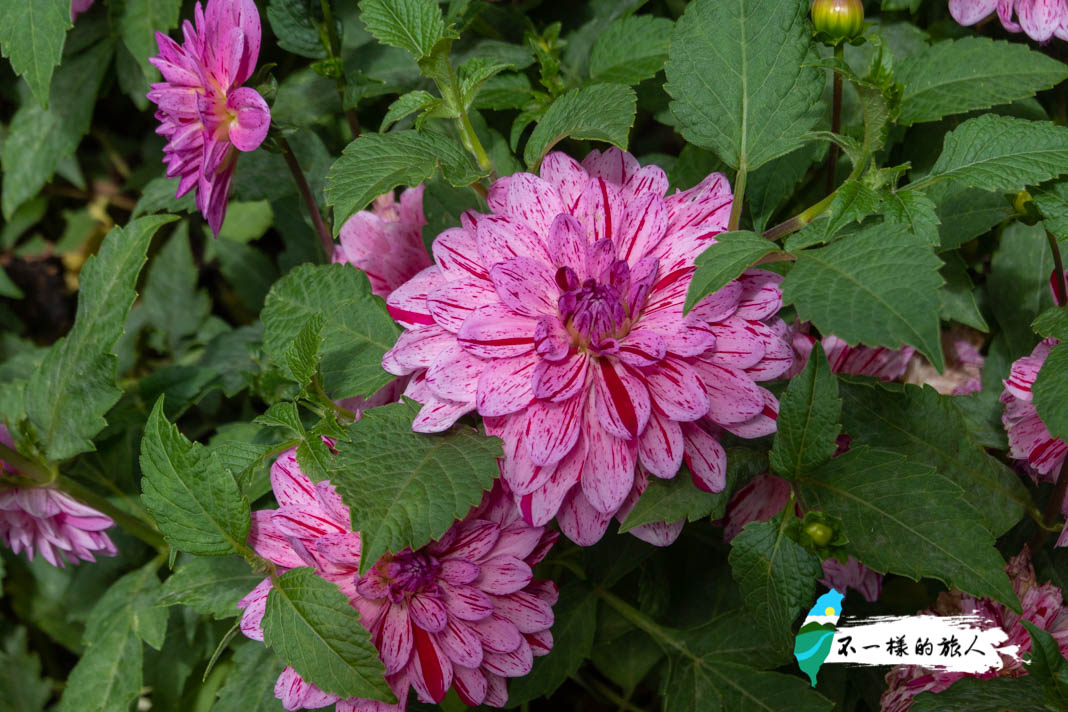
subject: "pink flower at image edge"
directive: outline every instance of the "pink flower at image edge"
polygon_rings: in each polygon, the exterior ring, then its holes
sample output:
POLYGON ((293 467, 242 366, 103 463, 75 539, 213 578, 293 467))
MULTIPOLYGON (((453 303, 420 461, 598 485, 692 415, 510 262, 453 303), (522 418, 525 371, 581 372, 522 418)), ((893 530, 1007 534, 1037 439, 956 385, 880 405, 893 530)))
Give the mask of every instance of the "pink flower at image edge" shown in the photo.
MULTIPOLYGON (((581 165, 561 152, 547 155, 537 176, 524 172, 497 180, 489 190, 490 215, 466 212, 459 227, 444 231, 433 243, 435 263, 394 291, 387 301, 391 313, 406 329, 382 363, 390 373, 413 376, 406 394, 424 405, 412 428, 420 432, 444 431, 466 412, 478 411, 490 432, 506 444, 501 470, 527 522, 542 526, 555 516, 564 534, 580 545, 594 544, 648 475, 670 479, 685 461, 697 487, 715 493, 725 486, 726 454, 717 437, 724 430, 748 439, 774 433, 778 404, 774 396, 756 383, 780 377, 793 363, 786 325, 776 315, 781 305, 780 275, 751 269, 683 314, 682 308, 697 257, 725 229, 733 198, 725 177, 714 173, 692 189, 666 196, 668 181, 660 167, 640 165, 632 155, 614 148, 590 153, 581 165)), ((663 544, 675 536, 649 536, 663 544)))
POLYGON ((72 0, 70 16, 73 23, 79 14, 85 12, 94 4, 95 0, 72 0))
POLYGON ((1045 43, 1055 36, 1062 40, 1068 40, 1068 4, 1062 0, 949 0, 948 4, 951 15, 959 24, 967 26, 976 24, 996 11, 1001 24, 1007 31, 1015 33, 1023 32, 1036 41, 1045 43), (1015 13, 1016 21, 1012 20, 1015 13))
MULTIPOLYGON (((82 561, 95 562, 94 555, 115 556, 118 550, 105 531, 115 524, 109 517, 79 502, 62 492, 47 486, 22 488, 0 489, 0 539, 15 553, 24 552, 30 561, 38 553, 53 566, 64 567, 65 561, 75 565, 82 561)), ((9 447, 14 448, 8 429, 0 424, 0 441, 9 447)), ((5 463, 0 462, 0 470, 11 474, 17 471, 5 463)))
POLYGON ((163 160, 167 167, 166 176, 179 179, 177 194, 178 198, 196 187, 196 204, 216 236, 222 226, 238 151, 252 151, 264 141, 270 126, 270 110, 263 98, 252 88, 240 86, 251 76, 257 61, 261 36, 260 18, 254 0, 208 0, 206 9, 198 2, 195 8, 195 25, 187 21, 183 25, 184 44, 180 45, 163 33, 156 33, 160 54, 150 60, 162 73, 164 81, 153 85, 147 97, 159 106, 155 117, 162 123, 156 132, 168 140, 163 160))
MULTIPOLYGON (((548 653, 553 643, 550 630, 558 591, 551 581, 533 581, 532 567, 546 555, 559 534, 525 524, 500 481, 465 519, 453 525, 440 539, 416 551, 408 550, 383 557, 365 576, 358 576, 361 547, 360 533, 351 531, 349 511, 328 481, 313 484, 299 469, 294 449, 282 454, 271 468, 271 482, 279 509, 254 511, 248 544, 283 570, 311 565, 319 576, 338 585, 369 631, 386 669, 386 679, 399 700, 397 706, 363 699, 341 699, 307 682, 292 668, 285 668, 274 689, 287 710, 312 709, 336 703, 336 712, 386 712, 406 709, 409 686, 423 703, 440 702, 451 686, 468 707, 483 704, 499 707, 507 702, 506 678, 527 675, 535 657, 548 653)), ((244 610, 240 629, 250 638, 263 641, 262 620, 272 580, 266 578, 238 604, 244 610)))

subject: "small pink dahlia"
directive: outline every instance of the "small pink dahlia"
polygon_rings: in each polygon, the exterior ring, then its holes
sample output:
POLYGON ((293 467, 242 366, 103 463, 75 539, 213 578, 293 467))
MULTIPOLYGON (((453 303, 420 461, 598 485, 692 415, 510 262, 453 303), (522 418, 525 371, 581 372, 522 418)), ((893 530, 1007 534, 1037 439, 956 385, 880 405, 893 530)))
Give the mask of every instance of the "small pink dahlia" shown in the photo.
POLYGON ((442 431, 473 410, 506 445, 501 470, 527 522, 539 526, 556 517, 565 535, 583 546, 598 541, 633 489, 639 465, 655 477, 672 478, 685 460, 698 488, 717 493, 725 486, 726 455, 717 438, 722 429, 750 439, 774 432, 778 405, 774 396, 756 383, 780 377, 793 362, 785 323, 775 316, 781 305, 780 275, 752 269, 682 314, 696 258, 725 228, 733 200, 726 178, 714 173, 694 188, 665 197, 668 181, 659 166, 641 166, 631 154, 615 149, 591 152, 581 164, 562 153, 550 153, 541 164, 540 176, 522 172, 496 181, 489 191, 490 215, 464 213, 461 226, 439 234, 432 247, 436 262, 392 293, 387 302, 391 313, 406 329, 382 363, 394 375, 415 374, 407 394, 424 404, 412 427, 419 432, 442 431))
POLYGON ((1064 0, 949 0, 949 9, 952 16, 959 24, 967 26, 976 24, 996 11, 1002 25, 1009 32, 1017 33, 1022 31, 1038 42, 1047 42, 1054 36, 1068 41, 1068 2, 1064 0), (1016 21, 1012 20, 1015 13, 1016 21))
POLYGON ((382 195, 373 202, 373 210, 359 211, 346 221, 339 233, 339 243, 335 248, 331 262, 352 264, 367 274, 374 294, 386 298, 398 287, 432 264, 422 238, 422 228, 427 224, 422 205, 424 186, 420 185, 403 191, 398 204, 392 192, 382 195))
MULTIPOLYGON (((890 349, 885 347, 851 346, 838 336, 832 334, 822 337, 821 345, 826 355, 832 372, 875 377, 885 381, 893 381, 903 376, 915 351, 912 347, 907 346, 897 349, 890 349)), ((800 325, 795 323, 792 339, 795 356, 794 364, 788 374, 791 378, 801 372, 806 364, 816 339, 808 333, 808 322, 800 325)))
MULTIPOLYGON (((506 678, 523 676, 531 670, 533 658, 548 653, 553 643, 550 631, 558 591, 552 581, 533 581, 532 567, 546 555, 559 534, 524 523, 501 482, 485 495, 482 503, 436 541, 416 551, 408 550, 382 557, 366 575, 359 576, 360 534, 351 530, 349 511, 328 481, 313 484, 299 469, 294 450, 282 454, 271 468, 271 481, 279 509, 254 511, 248 544, 283 570, 312 565, 319 576, 338 585, 370 632, 386 669, 387 680, 400 702, 395 705, 361 699, 340 699, 303 680, 291 667, 283 670, 274 691, 287 710, 313 709, 336 703, 336 712, 392 712, 406 710, 409 686, 425 703, 438 703, 452 687, 466 705, 503 706, 507 700, 506 678)), ((244 611, 240 627, 247 637, 263 641, 261 623, 272 581, 265 579, 238 604, 244 611)))
POLYGON ((217 236, 224 219, 231 180, 239 151, 252 151, 264 141, 270 126, 270 110, 263 98, 252 88, 239 86, 249 79, 256 65, 261 37, 260 19, 254 0, 208 0, 205 10, 198 1, 195 7, 195 26, 188 21, 183 24, 184 44, 179 45, 163 33, 156 33, 160 54, 150 60, 162 73, 164 81, 153 85, 147 97, 159 106, 155 117, 162 123, 156 132, 169 140, 163 154, 167 177, 179 177, 178 198, 196 187, 196 204, 217 236))
MULTIPOLYGON (((985 620, 983 628, 1000 628, 1009 635, 1003 646, 1018 646, 1019 656, 1031 650, 1030 635, 1020 621, 1025 620, 1050 633, 1057 642, 1062 654, 1068 654, 1068 609, 1064 609, 1061 590, 1049 582, 1038 586, 1027 548, 1008 562, 1006 570, 1021 604, 1022 614, 1017 614, 1000 603, 984 598, 978 599, 958 591, 939 593, 935 608, 921 613, 929 615, 950 616, 973 615, 985 620)), ((941 693, 962 677, 977 677, 984 679, 995 677, 1017 677, 1027 674, 1021 657, 1003 656, 1003 668, 977 675, 967 673, 928 669, 916 666, 901 666, 892 668, 885 678, 888 688, 881 697, 882 712, 906 712, 912 705, 915 697, 922 692, 941 693)))
POLYGON ((1005 407, 1001 418, 1008 435, 1011 457, 1025 461, 1044 479, 1054 480, 1065 460, 1068 448, 1064 441, 1053 437, 1042 422, 1032 401, 1032 386, 1051 349, 1059 343, 1056 339, 1048 338, 1038 344, 1029 356, 1022 357, 1013 363, 1008 379, 1003 381, 1005 388, 1000 398, 1005 407))
MULTIPOLYGON (((24 551, 31 562, 37 552, 55 567, 65 567, 65 561, 76 565, 81 561, 95 562, 94 554, 113 557, 118 551, 105 530, 115 525, 111 518, 75 500, 65 493, 47 486, 0 489, 0 539, 17 554, 24 551)), ((0 424, 0 441, 9 447, 14 448, 8 429, 0 424)), ((15 469, 0 460, 0 470, 6 473, 17 473, 15 469)))

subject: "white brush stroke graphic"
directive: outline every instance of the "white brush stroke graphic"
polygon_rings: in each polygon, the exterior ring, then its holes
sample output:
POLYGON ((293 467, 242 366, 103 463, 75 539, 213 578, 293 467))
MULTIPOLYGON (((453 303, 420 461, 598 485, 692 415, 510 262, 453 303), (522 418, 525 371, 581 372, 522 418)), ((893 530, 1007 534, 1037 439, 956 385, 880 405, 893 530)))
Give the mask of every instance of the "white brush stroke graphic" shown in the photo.
POLYGON ((1019 645, 1003 645, 1009 637, 1007 633, 979 616, 960 616, 946 617, 917 615, 899 617, 843 618, 837 627, 832 648, 824 663, 843 663, 857 665, 916 665, 933 669, 973 674, 978 674, 1001 669, 1005 664, 1004 658, 1019 659, 1019 645))

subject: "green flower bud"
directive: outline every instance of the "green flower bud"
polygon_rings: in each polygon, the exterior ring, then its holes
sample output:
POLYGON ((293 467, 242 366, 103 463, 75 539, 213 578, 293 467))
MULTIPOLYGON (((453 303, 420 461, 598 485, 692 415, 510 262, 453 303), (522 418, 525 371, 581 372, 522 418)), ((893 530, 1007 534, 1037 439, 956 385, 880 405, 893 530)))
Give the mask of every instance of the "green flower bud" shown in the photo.
POLYGON ((809 536, 816 547, 821 547, 825 546, 829 543, 834 532, 829 526, 818 522, 810 522, 804 529, 804 533, 809 536))
POLYGON ((855 38, 862 32, 864 25, 864 10, 861 0, 814 0, 811 9, 811 15, 816 32, 824 39, 832 44, 855 38))

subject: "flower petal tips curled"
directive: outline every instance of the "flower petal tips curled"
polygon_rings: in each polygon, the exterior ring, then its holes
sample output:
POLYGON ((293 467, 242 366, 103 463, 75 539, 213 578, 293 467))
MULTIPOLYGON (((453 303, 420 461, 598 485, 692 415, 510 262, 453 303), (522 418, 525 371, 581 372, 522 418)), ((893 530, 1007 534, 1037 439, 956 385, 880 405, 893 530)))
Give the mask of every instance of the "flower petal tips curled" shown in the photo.
MULTIPOLYGON (((21 488, 0 489, 0 540, 17 554, 24 551, 30 561, 38 553, 53 566, 64 567, 66 562, 77 564, 81 561, 95 562, 94 555, 114 556, 118 553, 106 530, 115 524, 109 517, 79 502, 62 492, 47 486, 21 488)), ((6 427, 0 425, 0 441, 10 447, 14 447, 6 427)), ((6 463, 0 462, 0 469, 9 472, 16 471, 6 463)))
POLYGON ((1056 339, 1048 338, 1038 344, 1029 356, 1022 357, 1013 363, 1008 377, 1004 382, 1004 390, 1000 398, 1004 406, 1002 421, 1008 435, 1011 457, 1024 461, 1045 480, 1055 480, 1068 454, 1068 444, 1052 436, 1040 418, 1032 400, 1032 386, 1051 349, 1059 343, 1056 339))
MULTIPOLYGON (((660 167, 640 165, 632 155, 615 148, 590 153, 581 164, 560 152, 548 154, 538 176, 522 172, 496 181, 487 195, 491 214, 464 213, 461 226, 441 233, 432 245, 435 262, 393 292, 386 302, 393 317, 407 329, 382 363, 392 374, 413 376, 406 394, 424 405, 412 428, 420 432, 444 431, 466 412, 478 411, 490 433, 505 440, 501 471, 528 523, 539 527, 556 517, 564 534, 581 546, 597 542, 646 474, 671 479, 685 461, 697 487, 715 493, 725 487, 726 454, 718 439, 723 430, 751 439, 774 432, 778 402, 759 382, 779 378, 793 360, 785 323, 776 316, 781 304, 780 275, 751 269, 683 314, 683 306, 697 258, 726 227, 733 199, 726 177, 713 173, 692 189, 665 196, 669 182, 660 167)), ((671 537, 664 532, 648 538, 664 543, 671 537)))
MULTIPOLYGON (((364 699, 341 699, 306 682, 291 668, 284 669, 274 690, 286 710, 313 709, 336 703, 336 712, 398 712, 406 709, 410 687, 423 703, 439 703, 452 687, 465 705, 502 707, 508 701, 506 678, 527 675, 535 658, 552 650, 553 607, 558 597, 554 582, 533 580, 532 568, 546 555, 559 535, 542 527, 531 527, 522 520, 503 484, 499 482, 463 520, 454 524, 440 539, 414 551, 409 549, 383 557, 363 577, 358 575, 361 547, 360 533, 352 532, 348 510, 327 480, 314 484, 299 469, 294 449, 280 456, 271 468, 271 483, 280 508, 254 512, 248 544, 282 570, 311 565, 322 578, 338 585, 369 630, 386 670, 386 679, 399 700, 396 706, 364 699)), ((240 627, 251 639, 263 640, 262 621, 272 581, 265 579, 238 604, 244 612, 240 627)))
POLYGON ((179 179, 177 197, 196 188, 196 204, 216 236, 222 225, 238 151, 252 151, 264 141, 270 126, 270 110, 263 98, 253 89, 241 86, 251 76, 257 61, 261 35, 260 17, 253 0, 209 0, 205 9, 197 2, 193 23, 186 21, 183 26, 184 44, 179 45, 163 33, 156 33, 160 54, 149 61, 161 71, 164 81, 153 85, 146 97, 159 106, 155 117, 161 122, 157 132, 169 141, 163 154, 168 177, 179 179))

